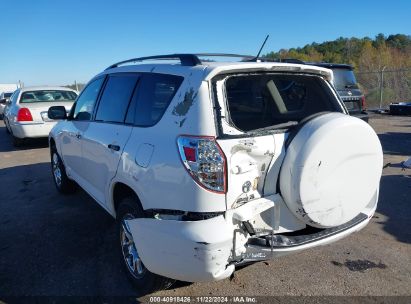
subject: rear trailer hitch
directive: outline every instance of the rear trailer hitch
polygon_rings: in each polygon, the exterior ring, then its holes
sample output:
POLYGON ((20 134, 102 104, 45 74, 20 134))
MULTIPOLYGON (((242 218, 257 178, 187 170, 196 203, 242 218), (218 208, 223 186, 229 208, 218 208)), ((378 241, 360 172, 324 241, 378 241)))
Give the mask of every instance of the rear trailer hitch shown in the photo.
MULTIPOLYGON (((249 221, 243 221, 242 224, 243 229, 234 229, 232 256, 234 261, 240 263, 245 260, 251 260, 255 261, 266 260, 274 257, 274 250, 277 237, 275 233, 279 231, 280 213, 280 207, 279 203, 274 203, 271 215, 273 224, 271 229, 258 229, 257 231, 249 221), (253 249, 252 251, 247 250, 239 255, 236 254, 237 242, 237 233, 243 234, 246 232, 253 237, 248 240, 254 240, 259 241, 259 245, 263 248, 266 248, 267 243, 269 243, 271 247, 271 256, 267 256, 266 252, 253 249), (272 241, 268 242, 261 236, 265 236, 265 238, 268 238, 272 241)), ((244 245, 247 247, 247 244, 244 245)))

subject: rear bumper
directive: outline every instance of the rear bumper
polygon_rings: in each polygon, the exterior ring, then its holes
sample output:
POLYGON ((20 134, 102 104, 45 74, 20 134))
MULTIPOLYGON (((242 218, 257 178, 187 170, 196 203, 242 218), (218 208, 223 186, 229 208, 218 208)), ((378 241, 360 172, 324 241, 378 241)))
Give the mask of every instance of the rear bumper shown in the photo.
POLYGON ((179 280, 192 282, 211 281, 223 279, 228 277, 234 272, 235 265, 228 265, 233 244, 233 239, 230 227, 225 220, 223 216, 218 217, 202 221, 188 222, 168 220, 142 219, 131 220, 128 224, 132 233, 138 252, 145 266, 152 272, 167 277, 179 280))
MULTIPOLYGON (((364 228, 369 222, 373 213, 369 215, 362 214, 355 219, 353 221, 335 228, 329 229, 325 229, 322 236, 307 236, 305 241, 302 241, 297 244, 284 244, 284 246, 275 246, 275 241, 272 248, 269 244, 265 245, 255 245, 250 239, 246 251, 242 256, 242 261, 238 264, 246 264, 246 263, 269 259, 295 253, 314 247, 328 245, 364 228)), ((267 236, 268 244, 271 237, 267 236)))
POLYGON ((361 229, 366 226, 375 210, 376 202, 363 218, 352 225, 321 237, 314 238, 310 241, 290 246, 257 246, 252 240, 256 237, 251 237, 245 230, 242 221, 246 221, 253 216, 271 208, 275 208, 276 201, 282 197, 274 195, 271 201, 266 198, 253 201, 233 210, 227 211, 225 216, 221 215, 208 220, 194 221, 159 220, 146 218, 130 220, 128 224, 138 251, 145 266, 152 272, 167 277, 184 281, 195 282, 220 280, 229 277, 234 271, 236 265, 270 259, 276 257, 298 252, 307 249, 331 243, 361 229))
POLYGON ((25 123, 21 122, 23 123, 10 123, 10 127, 14 136, 20 138, 35 138, 48 137, 49 133, 56 123, 56 122, 31 123, 25 123))

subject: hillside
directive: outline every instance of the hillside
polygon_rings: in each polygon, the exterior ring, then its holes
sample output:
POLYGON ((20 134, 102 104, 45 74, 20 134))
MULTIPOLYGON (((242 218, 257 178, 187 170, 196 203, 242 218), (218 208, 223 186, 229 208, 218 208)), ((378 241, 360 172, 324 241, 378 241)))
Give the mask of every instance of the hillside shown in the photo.
POLYGON ((351 64, 355 69, 358 80, 366 95, 368 103, 370 107, 375 107, 379 105, 380 97, 381 71, 384 70, 383 83, 383 93, 382 104, 386 105, 394 101, 404 101, 411 100, 411 36, 402 34, 389 35, 387 38, 383 34, 379 34, 373 39, 368 37, 362 38, 345 38, 341 37, 333 41, 328 41, 321 43, 312 43, 302 47, 287 49, 282 49, 277 52, 271 52, 265 55, 265 57, 279 59, 290 58, 294 58, 306 61, 345 63, 351 64))

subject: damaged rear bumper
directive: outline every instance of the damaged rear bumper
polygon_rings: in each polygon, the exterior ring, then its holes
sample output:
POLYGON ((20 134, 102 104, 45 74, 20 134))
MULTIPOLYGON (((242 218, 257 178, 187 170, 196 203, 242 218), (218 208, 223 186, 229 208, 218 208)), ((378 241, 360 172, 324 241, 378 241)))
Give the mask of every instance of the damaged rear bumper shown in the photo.
POLYGON ((128 222, 135 243, 140 256, 146 268, 152 272, 163 276, 179 280, 191 282, 211 281, 223 279, 228 277, 233 273, 235 266, 228 263, 233 245, 233 237, 232 230, 225 220, 224 216, 221 215, 211 219, 200 221, 183 221, 148 219, 147 218, 132 220, 128 222))
MULTIPOLYGON (((276 222, 279 218, 274 212, 279 210, 278 205, 283 202, 280 195, 274 195, 268 198, 257 199, 233 210, 227 211, 224 216, 220 215, 211 219, 195 221, 162 220, 151 218, 145 218, 130 220, 128 224, 141 259, 148 270, 159 275, 183 281, 193 282, 212 281, 220 280, 229 277, 234 271, 236 265, 269 259, 280 256, 298 252, 306 249, 331 243, 361 229, 366 226, 375 210, 375 208, 367 210, 366 214, 356 220, 324 233, 298 243, 272 246, 273 242, 265 244, 256 244, 253 240, 258 236, 251 236, 244 228, 243 222, 262 212, 272 208, 276 222)), ((278 226, 278 222, 274 226, 272 231, 274 236, 280 236, 275 234, 275 230, 278 226)))

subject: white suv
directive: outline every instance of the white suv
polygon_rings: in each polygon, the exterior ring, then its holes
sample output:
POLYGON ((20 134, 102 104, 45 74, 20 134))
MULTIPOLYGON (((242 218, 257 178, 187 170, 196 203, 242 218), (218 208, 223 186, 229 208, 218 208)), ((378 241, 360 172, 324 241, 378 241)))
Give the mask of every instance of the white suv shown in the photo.
POLYGON ((195 282, 217 280, 229 277, 238 265, 267 259, 330 243, 361 229, 368 223, 376 209, 382 166, 382 150, 377 135, 367 123, 350 116, 332 85, 332 72, 327 69, 305 65, 251 61, 231 62, 201 61, 198 55, 179 54, 131 59, 111 66, 91 80, 79 96, 68 117, 63 107, 50 107, 49 118, 62 119, 52 130, 49 137, 54 180, 58 190, 63 193, 73 191, 73 180, 89 193, 104 209, 118 220, 119 245, 129 276, 142 293, 168 287, 175 280, 195 282))

